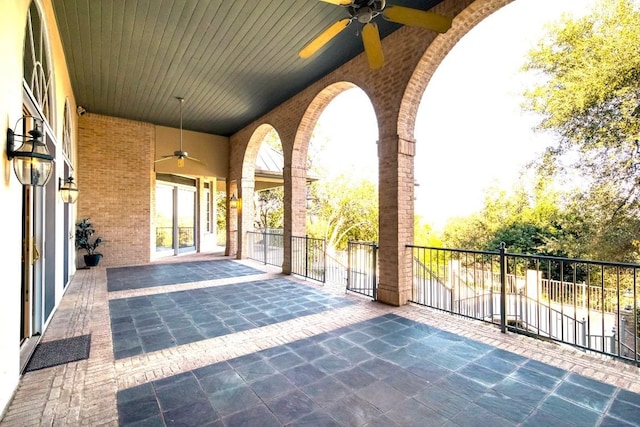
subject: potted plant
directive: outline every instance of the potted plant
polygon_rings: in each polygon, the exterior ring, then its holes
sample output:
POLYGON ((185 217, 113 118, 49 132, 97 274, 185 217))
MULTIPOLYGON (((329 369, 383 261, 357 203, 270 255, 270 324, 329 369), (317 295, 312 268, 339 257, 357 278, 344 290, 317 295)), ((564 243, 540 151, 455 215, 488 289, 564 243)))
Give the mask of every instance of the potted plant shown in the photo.
POLYGON ((103 254, 94 252, 103 241, 102 237, 91 238, 96 233, 91 222, 89 222, 89 218, 83 218, 80 222, 76 223, 75 242, 76 249, 83 249, 87 252, 84 256, 85 263, 87 267, 93 267, 98 265, 103 254))

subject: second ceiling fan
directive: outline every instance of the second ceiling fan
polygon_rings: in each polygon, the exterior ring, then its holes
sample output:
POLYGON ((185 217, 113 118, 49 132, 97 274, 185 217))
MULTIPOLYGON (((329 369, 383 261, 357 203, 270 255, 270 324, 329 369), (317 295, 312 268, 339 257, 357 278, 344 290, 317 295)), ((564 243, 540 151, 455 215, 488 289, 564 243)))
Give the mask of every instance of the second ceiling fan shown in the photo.
POLYGON ((391 5, 387 7, 385 0, 319 0, 324 2, 341 6, 347 8, 350 17, 338 21, 322 32, 302 49, 299 53, 300 58, 309 58, 347 27, 351 22, 355 20, 364 25, 361 32, 365 52, 370 68, 375 69, 381 68, 384 64, 384 56, 377 24, 372 20, 381 14, 386 20, 400 24, 425 28, 441 33, 445 32, 451 27, 452 19, 448 17, 434 13, 412 8, 391 5))

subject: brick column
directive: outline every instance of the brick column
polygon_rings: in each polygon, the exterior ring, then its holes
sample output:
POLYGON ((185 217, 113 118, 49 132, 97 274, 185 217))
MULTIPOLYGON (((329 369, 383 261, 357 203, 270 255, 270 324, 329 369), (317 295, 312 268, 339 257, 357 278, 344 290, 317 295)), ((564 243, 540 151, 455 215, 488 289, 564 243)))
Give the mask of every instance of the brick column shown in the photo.
POLYGON ((238 196, 239 200, 237 212, 238 230, 237 237, 238 243, 236 258, 239 259, 243 259, 247 257, 247 231, 254 231, 254 201, 255 179, 243 178, 240 183, 238 196))
POLYGON ((291 236, 303 236, 306 231, 306 169, 302 167, 293 167, 286 165, 283 170, 284 180, 284 260, 282 268, 284 274, 291 274, 291 236))
POLYGON ((414 190, 414 169, 415 141, 406 140, 395 135, 381 138, 378 144, 379 161, 379 284, 377 295, 379 301, 388 304, 397 306, 406 304, 410 297, 412 288, 412 267, 411 250, 406 248, 406 244, 413 244, 414 190))
POLYGON ((227 187, 227 196, 226 205, 227 209, 226 216, 226 239, 225 256, 236 256, 238 252, 238 220, 239 216, 237 215, 235 210, 231 208, 229 198, 235 194, 238 198, 238 188, 237 181, 233 180, 228 182, 227 187))

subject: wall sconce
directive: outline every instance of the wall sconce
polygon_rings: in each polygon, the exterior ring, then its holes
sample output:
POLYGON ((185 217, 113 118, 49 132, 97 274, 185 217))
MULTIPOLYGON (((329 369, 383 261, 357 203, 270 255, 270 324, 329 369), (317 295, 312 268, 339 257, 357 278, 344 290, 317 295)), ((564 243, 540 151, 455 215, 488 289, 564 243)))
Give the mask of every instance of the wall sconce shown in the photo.
POLYGON ((230 208, 233 209, 237 209, 238 205, 238 199, 234 193, 229 200, 230 202, 230 208))
POLYGON ((78 189, 76 184, 75 184, 73 176, 69 176, 66 180, 59 178, 59 187, 58 187, 60 195, 64 203, 71 204, 75 203, 77 199, 78 195, 78 189))
POLYGON ((53 168, 54 157, 49 152, 42 138, 44 134, 42 130, 43 124, 42 120, 31 116, 25 116, 18 120, 15 128, 19 129, 18 125, 22 124, 21 128, 26 129, 26 123, 27 119, 33 120, 34 128, 28 131, 28 135, 18 134, 9 128, 7 131, 7 157, 13 161, 14 172, 19 180, 23 185, 44 186, 49 181, 53 168), (21 146, 15 150, 15 141, 21 141, 21 146))

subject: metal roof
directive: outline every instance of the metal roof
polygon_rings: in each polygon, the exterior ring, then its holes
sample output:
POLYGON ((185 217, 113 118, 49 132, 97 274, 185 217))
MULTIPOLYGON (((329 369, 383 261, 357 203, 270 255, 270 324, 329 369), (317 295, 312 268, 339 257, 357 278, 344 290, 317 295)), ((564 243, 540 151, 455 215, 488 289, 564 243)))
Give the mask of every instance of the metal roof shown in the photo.
MULTIPOLYGON (((174 97, 184 97, 184 129, 220 135, 231 135, 363 51, 363 45, 358 33, 362 26, 356 21, 310 59, 299 59, 298 51, 330 25, 348 15, 346 8, 315 0, 267 0, 245 1, 219 0, 52 0, 77 103, 90 112, 174 127, 179 127, 179 115, 174 97)), ((389 0, 392 4, 428 10, 442 0, 389 0)), ((399 27, 378 16, 376 20, 383 38, 399 27)))

